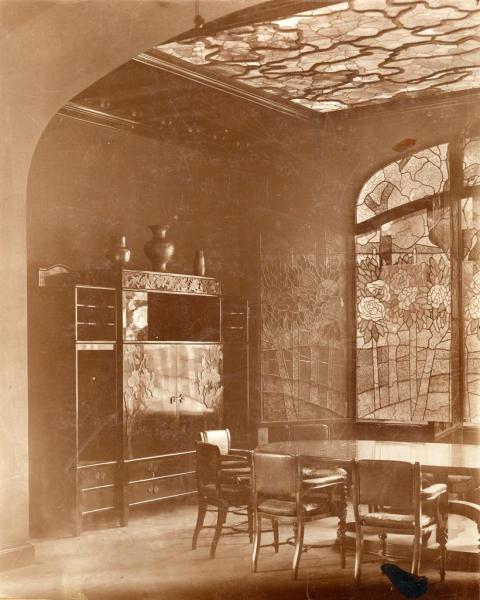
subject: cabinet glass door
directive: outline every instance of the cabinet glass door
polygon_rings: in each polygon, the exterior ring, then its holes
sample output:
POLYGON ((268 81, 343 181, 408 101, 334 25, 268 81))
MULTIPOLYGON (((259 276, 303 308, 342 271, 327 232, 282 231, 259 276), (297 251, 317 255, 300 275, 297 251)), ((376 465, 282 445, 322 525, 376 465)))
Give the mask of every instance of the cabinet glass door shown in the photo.
POLYGON ((177 447, 178 451, 193 450, 193 440, 199 440, 199 432, 205 429, 214 429, 219 427, 221 422, 220 408, 221 410, 223 392, 222 377, 223 360, 222 347, 218 344, 178 344, 177 349, 177 447))
POLYGON ((124 344, 123 378, 124 404, 125 458, 133 458, 158 455, 177 451, 175 435, 176 422, 177 368, 177 349, 175 344, 124 344))

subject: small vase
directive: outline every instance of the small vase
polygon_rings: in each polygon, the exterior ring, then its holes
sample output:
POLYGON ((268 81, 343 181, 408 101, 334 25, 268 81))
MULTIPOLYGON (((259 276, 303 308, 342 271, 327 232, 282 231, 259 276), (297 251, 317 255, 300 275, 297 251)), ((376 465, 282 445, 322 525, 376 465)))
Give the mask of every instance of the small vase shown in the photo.
POLYGON ((197 250, 195 254, 194 262, 193 267, 193 271, 194 275, 201 276, 205 276, 205 259, 203 250, 197 250))
POLYGON ((126 239, 125 235, 120 237, 112 237, 112 244, 109 250, 107 251, 106 256, 110 263, 113 269, 121 269, 125 267, 129 262, 131 257, 131 250, 126 247, 126 239))
POLYGON ((161 225, 151 225, 149 227, 152 232, 152 239, 147 242, 144 247, 145 254, 150 261, 152 266, 153 271, 167 272, 167 264, 174 254, 175 250, 174 244, 166 238, 167 232, 167 228, 161 225))

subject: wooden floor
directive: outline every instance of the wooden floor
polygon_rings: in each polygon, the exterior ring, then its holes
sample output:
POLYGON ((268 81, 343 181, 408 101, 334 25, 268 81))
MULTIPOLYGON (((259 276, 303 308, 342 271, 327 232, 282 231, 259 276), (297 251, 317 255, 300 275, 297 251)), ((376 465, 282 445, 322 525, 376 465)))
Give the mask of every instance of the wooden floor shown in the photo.
MULTIPOLYGON (((302 556, 298 582, 291 581, 290 563, 293 557, 293 547, 282 545, 277 556, 270 547, 261 550, 258 573, 253 575, 250 570, 251 547, 244 534, 222 535, 215 560, 207 558, 212 529, 202 530, 197 551, 190 549, 196 507, 186 504, 160 508, 159 504, 147 513, 136 512, 127 528, 107 527, 86 531, 79 537, 34 542, 36 549, 36 562, 32 565, 0 574, 0 597, 75 600, 110 600, 135 599, 181 600, 185 599, 238 600, 293 599, 312 600, 329 599, 344 600, 357 598, 397 600, 403 597, 389 587, 389 582, 380 570, 380 562, 369 557, 364 570, 363 587, 358 591, 353 584, 353 553, 347 554, 347 569, 340 569, 338 554, 332 545, 335 537, 335 519, 328 519, 307 529, 306 542, 324 542, 328 547, 311 550, 302 556)), ((422 573, 429 578, 429 590, 423 598, 431 600, 471 600, 479 598, 478 575, 447 571, 447 582, 440 584, 436 564, 422 566, 422 573)), ((459 518, 450 520, 450 543, 475 544, 476 536, 474 525, 459 518)), ((285 539, 292 531, 282 527, 281 536, 285 539)), ((263 542, 269 544, 271 534, 265 534, 263 542)))

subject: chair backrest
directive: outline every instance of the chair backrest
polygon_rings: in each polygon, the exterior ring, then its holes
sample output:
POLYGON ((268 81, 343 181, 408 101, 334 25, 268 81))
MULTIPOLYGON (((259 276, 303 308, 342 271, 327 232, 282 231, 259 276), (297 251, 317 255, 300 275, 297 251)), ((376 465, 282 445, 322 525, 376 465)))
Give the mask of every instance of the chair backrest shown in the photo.
POLYGON ((352 464, 353 484, 353 497, 354 511, 360 504, 390 507, 406 511, 410 514, 416 514, 420 501, 421 479, 419 463, 383 460, 354 460, 352 464))
POLYGON ((298 490, 301 479, 301 473, 299 460, 297 456, 286 454, 266 453, 260 451, 253 454, 253 471, 252 484, 254 496, 260 495, 267 496, 273 496, 285 498, 295 498, 298 490))
POLYGON ((231 446, 231 442, 230 433, 228 429, 222 429, 218 430, 208 430, 200 432, 202 442, 215 445, 219 448, 221 455, 228 455, 231 446))
POLYGON ((329 440, 329 427, 325 424, 296 424, 298 425, 290 424, 290 438, 292 441, 311 440, 329 440))
POLYGON ((275 442, 287 441, 290 439, 289 432, 289 426, 285 424, 278 425, 268 426, 267 430, 268 432, 268 443, 275 442))
POLYGON ((220 453, 219 449, 216 445, 202 442, 196 442, 196 470, 198 491, 201 491, 205 486, 213 484, 213 485, 218 486, 218 475, 220 468, 220 453))

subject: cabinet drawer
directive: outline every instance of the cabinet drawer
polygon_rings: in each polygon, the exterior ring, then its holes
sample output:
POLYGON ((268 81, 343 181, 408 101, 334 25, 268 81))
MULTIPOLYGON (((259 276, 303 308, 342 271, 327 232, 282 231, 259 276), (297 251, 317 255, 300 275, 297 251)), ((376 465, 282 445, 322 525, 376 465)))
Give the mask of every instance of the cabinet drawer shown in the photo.
POLYGON ((115 488, 111 486, 82 491, 80 495, 81 511, 83 513, 114 507, 115 505, 115 488))
POLYGON ((196 491, 196 483, 195 474, 191 474, 168 477, 135 483, 130 483, 128 487, 128 501, 129 505, 139 504, 173 496, 175 496, 196 491))
POLYGON ((104 341, 111 341, 115 340, 116 329, 115 318, 116 320, 115 298, 115 294, 114 290, 89 288, 77 288, 77 301, 76 310, 77 332, 77 340, 104 341))
POLYGON ((79 469, 79 481, 80 489, 82 489, 110 484, 115 483, 116 464, 108 464, 106 465, 93 465, 79 469))
POLYGON ((195 470, 195 453, 183 454, 156 458, 145 461, 134 462, 128 463, 127 471, 128 477, 128 481, 139 481, 156 477, 185 473, 195 470))

